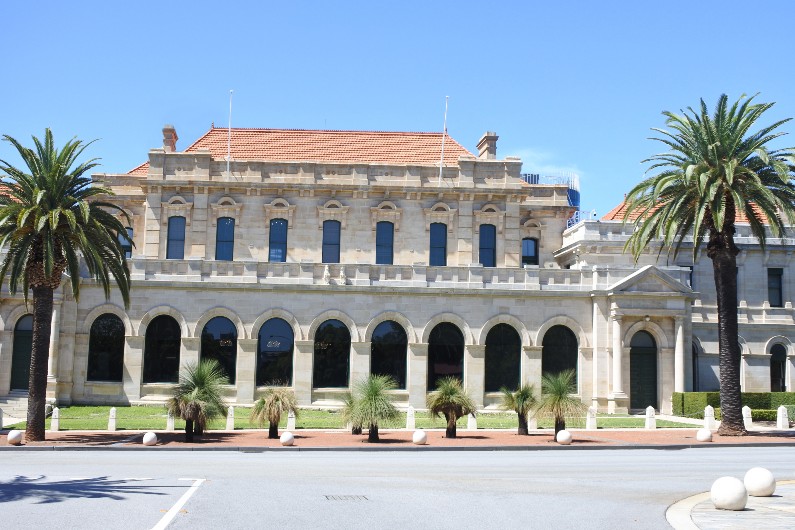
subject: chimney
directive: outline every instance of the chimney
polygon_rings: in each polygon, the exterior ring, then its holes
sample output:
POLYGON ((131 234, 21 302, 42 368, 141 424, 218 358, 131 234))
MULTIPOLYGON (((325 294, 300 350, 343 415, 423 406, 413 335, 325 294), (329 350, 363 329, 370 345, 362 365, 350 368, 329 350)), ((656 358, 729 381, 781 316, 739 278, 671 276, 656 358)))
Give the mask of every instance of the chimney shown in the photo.
POLYGON ((477 145, 479 152, 479 159, 496 159, 496 143, 499 138, 495 132, 487 131, 481 138, 477 145))
POLYGON ((163 148, 166 153, 175 152, 176 150, 176 145, 178 138, 176 131, 173 125, 168 125, 168 124, 163 127, 162 131, 163 137, 163 148))

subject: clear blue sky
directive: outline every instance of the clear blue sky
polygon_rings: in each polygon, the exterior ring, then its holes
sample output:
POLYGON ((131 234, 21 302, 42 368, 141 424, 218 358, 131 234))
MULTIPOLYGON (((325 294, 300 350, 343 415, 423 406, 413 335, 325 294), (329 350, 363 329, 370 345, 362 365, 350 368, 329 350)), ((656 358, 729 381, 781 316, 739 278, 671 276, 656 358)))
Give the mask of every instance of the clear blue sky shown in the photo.
MULTIPOLYGON (((199 2, 66 2, 43 0, 39 2, 8 2, 1 8, 3 49, 0 89, 0 131, 30 144, 30 136, 51 127, 59 144, 73 136, 99 140, 89 151, 102 159, 102 172, 124 172, 146 160, 148 148, 161 146, 161 125, 175 124, 183 149, 215 123, 226 126, 229 89, 234 89, 233 126, 250 127, 441 131, 445 95, 450 95, 449 133, 472 152, 483 131, 499 133, 498 156, 522 156, 525 172, 575 171, 581 178, 583 208, 606 214, 643 175, 642 160, 663 147, 647 139, 650 127, 663 126, 662 110, 678 110, 705 98, 711 106, 723 91, 733 97, 761 92, 760 100, 777 102, 768 120, 795 116, 792 61, 795 2, 700 1, 626 2, 413 2, 199 2)), ((13 159, 9 144, 1 143, 0 158, 13 159)), ((795 145, 795 135, 779 146, 795 145)), ((795 122, 784 127, 795 133, 795 122)))

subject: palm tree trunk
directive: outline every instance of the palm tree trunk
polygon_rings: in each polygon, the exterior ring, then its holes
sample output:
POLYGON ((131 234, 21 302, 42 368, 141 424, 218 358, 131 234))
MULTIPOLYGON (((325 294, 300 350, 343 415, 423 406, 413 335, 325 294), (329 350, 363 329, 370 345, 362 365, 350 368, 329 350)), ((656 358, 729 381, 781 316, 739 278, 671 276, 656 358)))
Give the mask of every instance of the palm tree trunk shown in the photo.
POLYGON ((518 414, 518 435, 529 435, 527 416, 522 414, 518 414))
POLYGON ((277 439, 279 438, 278 431, 278 422, 269 422, 269 426, 268 437, 270 439, 277 439))
POLYGON ((53 306, 53 289, 45 286, 32 287, 33 297, 33 333, 32 342, 26 434, 26 441, 45 441, 45 414, 49 348, 51 333, 53 306))
POLYGON ((378 427, 377 425, 372 424, 369 426, 368 433, 368 442, 371 443, 377 443, 379 442, 379 438, 378 427))
POLYGON ((202 436, 203 434, 203 426, 198 422, 194 422, 194 427, 193 434, 197 436, 202 436))
POLYGON ((456 421, 457 419, 454 414, 449 414, 447 417, 447 425, 445 437, 448 438, 456 438, 456 421))
POLYGON ((194 433, 193 422, 192 420, 186 420, 185 429, 185 439, 186 443, 193 443, 194 439, 193 437, 194 433))
POLYGON ((363 429, 362 426, 353 425, 351 429, 351 434, 354 435, 360 435, 363 433, 363 429))
POLYGON ((561 417, 556 417, 555 420, 555 438, 557 438, 557 434, 562 430, 565 430, 566 426, 565 425, 565 418, 561 417))

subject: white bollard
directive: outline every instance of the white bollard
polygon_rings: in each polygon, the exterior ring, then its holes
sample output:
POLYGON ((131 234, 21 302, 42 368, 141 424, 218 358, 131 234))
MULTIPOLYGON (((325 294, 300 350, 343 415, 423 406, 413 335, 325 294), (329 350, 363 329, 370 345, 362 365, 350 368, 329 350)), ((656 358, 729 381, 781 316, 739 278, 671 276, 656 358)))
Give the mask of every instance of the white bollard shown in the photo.
POLYGON ((296 428, 296 417, 294 412, 292 411, 288 411, 286 431, 294 431, 296 428))
POLYGON ((280 442, 282 446, 292 446, 294 443, 294 436, 291 432, 287 431, 285 431, 280 437, 280 442))
POLYGON ((569 431, 565 429, 560 431, 556 435, 556 440, 558 444, 565 445, 570 445, 572 442, 572 435, 569 431))
POLYGON ((711 430, 716 430, 715 421, 715 416, 714 409, 711 405, 706 405, 704 413, 704 428, 711 430))
POLYGON ((777 408, 777 429, 789 429, 789 424, 787 408, 783 404, 777 408))
POLYGON ((416 423, 415 416, 415 410, 413 406, 409 405, 407 410, 406 423, 406 430, 415 430, 416 423))
POLYGON ((734 477, 725 476, 718 479, 713 483, 710 493, 712 501, 716 509, 725 510, 739 511, 744 509, 747 503, 748 494, 742 481, 734 477))
POLYGON ((654 407, 648 406, 646 409, 645 425, 645 429, 656 429, 656 419, 654 407))
POLYGON ((712 442, 712 431, 703 427, 696 432, 696 440, 700 442, 712 442))
POLYGON ((742 411, 744 426, 746 430, 750 430, 753 422, 752 417, 752 412, 749 406, 743 406, 742 411))
POLYGON ((59 431, 60 425, 59 427, 60 413, 59 408, 55 407, 52 412, 51 419, 51 426, 50 431, 59 431))
POLYGON ((10 445, 16 446, 21 444, 23 439, 23 431, 19 430, 11 430, 7 436, 7 443, 10 445))
POLYGON ((157 435, 153 432, 149 432, 145 433, 142 439, 142 444, 145 446, 152 446, 156 445, 158 440, 157 435))
POLYGON ((112 407, 109 412, 108 428, 107 430, 113 432, 111 431, 116 431, 116 408, 112 407))
POLYGON ((474 413, 473 413, 468 416, 467 426, 467 430, 477 430, 477 420, 474 413))
POLYGON ((745 475, 743 482, 749 496, 766 497, 772 496, 776 488, 776 482, 772 473, 767 469, 759 467, 751 468, 745 475))
POLYGON ((412 440, 413 444, 418 445, 427 445, 427 433, 423 430, 416 430, 412 436, 412 440))
POLYGON ((596 408, 592 406, 588 408, 586 419, 586 430, 597 430, 597 421, 596 417, 597 415, 596 408))
POLYGON ((166 430, 172 433, 175 429, 175 419, 172 413, 170 411, 167 416, 167 423, 166 430))
POLYGON ((229 431, 233 431, 234 429, 234 410, 233 406, 229 406, 228 411, 226 425, 226 430, 229 431))

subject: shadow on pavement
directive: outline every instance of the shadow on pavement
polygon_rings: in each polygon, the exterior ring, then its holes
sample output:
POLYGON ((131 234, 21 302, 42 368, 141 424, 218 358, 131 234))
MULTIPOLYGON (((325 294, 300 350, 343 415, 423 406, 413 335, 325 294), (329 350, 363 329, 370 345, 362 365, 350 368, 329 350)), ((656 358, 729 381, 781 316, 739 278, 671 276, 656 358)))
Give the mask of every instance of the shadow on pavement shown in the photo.
POLYGON ((128 494, 166 495, 162 492, 154 491, 151 486, 130 484, 129 481, 99 477, 72 479, 58 481, 46 482, 46 475, 37 477, 30 477, 18 476, 8 481, 0 481, 0 503, 10 502, 22 500, 36 500, 36 504, 44 504, 61 502, 72 499, 89 498, 106 498, 116 500, 124 500, 128 494))

